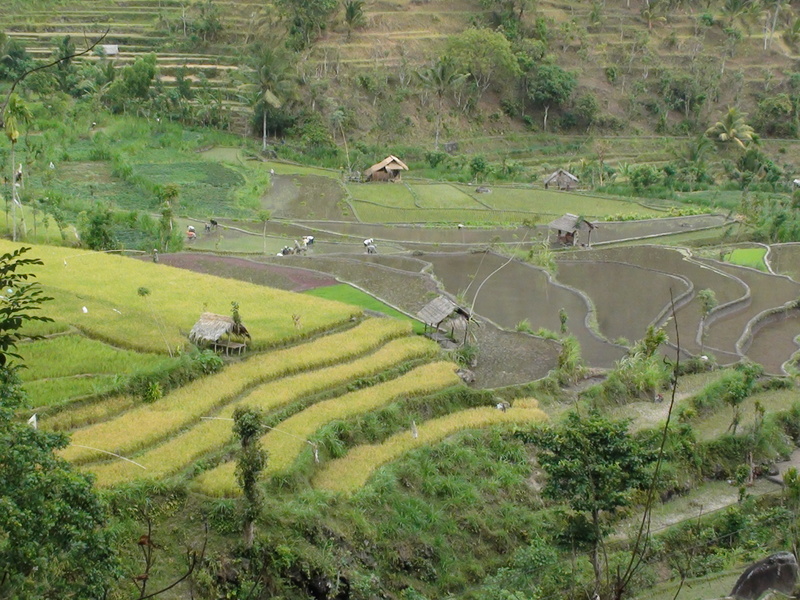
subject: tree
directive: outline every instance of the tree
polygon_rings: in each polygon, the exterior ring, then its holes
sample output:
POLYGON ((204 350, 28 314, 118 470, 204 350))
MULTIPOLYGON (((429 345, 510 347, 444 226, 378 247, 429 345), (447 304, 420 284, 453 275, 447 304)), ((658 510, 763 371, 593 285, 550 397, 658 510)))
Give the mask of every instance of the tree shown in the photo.
POLYGON ((440 58, 432 67, 428 67, 416 72, 416 76, 425 88, 433 93, 437 99, 437 108, 435 132, 435 150, 439 150, 439 144, 444 98, 447 93, 458 86, 463 84, 470 75, 467 73, 459 73, 451 60, 440 58))
POLYGON ((740 148, 744 149, 746 145, 755 140, 755 133, 752 127, 745 120, 746 114, 742 113, 737 107, 730 107, 722 119, 706 130, 706 135, 712 139, 723 144, 733 143, 740 148))
POLYGON ((22 178, 22 171, 17 172, 16 165, 15 149, 20 135, 20 127, 29 123, 32 119, 32 115, 26 104, 15 93, 9 97, 8 103, 4 111, 5 133, 11 144, 10 160, 11 174, 10 180, 11 184, 12 220, 12 240, 17 241, 17 228, 16 209, 18 205, 22 208, 19 201, 18 186, 22 178))
POLYGON ((262 231, 263 239, 263 253, 266 254, 267 250, 267 235, 266 237, 267 229, 267 225, 270 219, 271 215, 270 211, 266 210, 260 210, 258 213, 258 220, 262 223, 263 227, 263 233, 262 231))
POLYGON ((700 339, 701 337, 701 354, 703 351, 705 338, 707 333, 706 326, 706 320, 715 307, 717 307, 718 303, 715 293, 712 289, 703 289, 698 292, 698 299, 700 300, 701 308, 700 339))
POLYGON ((556 65, 542 65, 536 71, 535 76, 528 82, 528 97, 536 104, 544 107, 543 130, 547 130, 548 113, 551 106, 559 106, 565 104, 570 98, 577 84, 575 76, 556 65))
POLYGON ((520 74, 519 66, 509 41, 502 33, 486 29, 471 28, 448 39, 447 46, 444 58, 459 66, 470 73, 475 81, 481 93, 486 92, 496 79, 514 79, 520 74))
POLYGON ((236 468, 236 479, 245 497, 245 508, 243 518, 243 540, 246 548, 250 549, 253 545, 255 530, 255 521, 259 517, 262 507, 262 497, 258 482, 261 473, 266 466, 268 457, 267 453, 260 445, 259 439, 264 430, 263 415, 260 411, 246 407, 239 407, 234 410, 234 433, 240 442, 240 448, 237 459, 236 468))
POLYGON ((250 102, 254 107, 256 115, 260 115, 262 139, 262 151, 266 151, 268 123, 271 111, 277 111, 283 108, 284 104, 294 99, 296 88, 295 78, 293 72, 293 58, 287 51, 265 44, 255 45, 248 61, 249 65, 253 70, 248 86, 251 91, 250 96, 250 102))
POLYGON ((602 517, 612 515, 619 509, 630 505, 635 491, 647 483, 646 472, 648 466, 656 457, 627 433, 628 421, 612 421, 593 411, 584 418, 576 412, 569 413, 561 426, 543 430, 536 440, 539 449, 538 461, 549 477, 542 491, 545 498, 556 501, 565 501, 581 518, 590 517, 585 524, 589 531, 588 542, 591 548, 590 560, 595 576, 595 593, 599 595, 602 584, 602 576, 599 547, 609 527, 602 517))
POLYGON ((339 0, 277 0, 277 5, 288 22, 294 48, 300 50, 310 45, 318 34, 327 28, 330 19, 339 7, 339 0))
POLYGON ((110 207, 105 206, 95 205, 86 216, 85 220, 80 229, 80 235, 83 242, 90 250, 111 250, 116 248, 117 243, 112 230, 113 220, 113 215, 110 207))
POLYGON ((151 53, 147 55, 137 58, 133 64, 123 68, 120 74, 110 85, 106 96, 106 100, 111 110, 116 113, 126 111, 131 106, 149 99, 151 86, 157 72, 156 61, 156 55, 151 53))
POLYGON ((50 298, 44 297, 38 283, 29 281, 36 275, 25 272, 28 266, 42 264, 41 260, 22 257, 30 248, 22 248, 0 257, 0 282, 4 291, 0 301, 0 437, 0 507, 0 598, 103 598, 108 582, 118 579, 115 558, 111 551, 111 536, 106 526, 105 509, 94 493, 90 476, 78 472, 53 452, 68 446, 68 438, 62 434, 44 432, 15 419, 17 411, 24 406, 25 398, 18 375, 19 366, 10 361, 19 358, 14 351, 22 325, 31 320, 50 320, 32 313, 50 298))
POLYGON ((23 43, 16 38, 0 33, 0 80, 14 80, 21 75, 27 70, 33 66, 33 60, 28 53, 23 43))
POLYGON ((363 11, 364 5, 364 0, 344 0, 343 4, 345 11, 345 21, 347 25, 347 40, 350 41, 352 30, 356 28, 363 27, 366 23, 366 18, 363 11))

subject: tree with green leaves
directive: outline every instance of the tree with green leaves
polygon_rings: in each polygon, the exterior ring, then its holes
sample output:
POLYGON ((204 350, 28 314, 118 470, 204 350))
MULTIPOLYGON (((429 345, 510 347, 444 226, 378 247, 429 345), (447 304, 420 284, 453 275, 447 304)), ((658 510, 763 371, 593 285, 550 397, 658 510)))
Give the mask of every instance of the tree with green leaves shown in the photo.
POLYGON ((35 417, 27 424, 16 419, 26 400, 18 374, 21 364, 15 350, 25 323, 51 320, 36 313, 47 300, 28 267, 42 264, 41 260, 23 257, 30 248, 21 248, 0 257, 0 366, 0 504, 0 597, 16 599, 29 598, 103 598, 109 583, 119 578, 104 507, 93 491, 91 477, 75 470, 54 452, 68 446, 69 440, 64 434, 45 432, 35 427, 35 417))
POLYGON ((548 114, 551 106, 562 106, 570 99, 577 84, 575 76, 556 65, 546 64, 538 67, 533 78, 529 80, 527 92, 529 98, 534 104, 544 108, 543 129, 547 130, 548 114))
POLYGON ((728 144, 732 143, 741 149, 745 149, 747 145, 755 140, 756 138, 754 129, 746 122, 746 114, 741 112, 737 107, 730 107, 720 120, 706 130, 706 135, 713 140, 722 144, 728 144))
POLYGON ((266 254, 267 252, 267 225, 271 217, 270 211, 266 210, 260 210, 258 213, 258 220, 262 223, 263 227, 262 233, 263 241, 263 253, 266 254))
POLYGON ((705 339, 707 334, 706 321, 711 312, 717 307, 718 303, 714 290, 710 289, 703 289, 698 292, 698 298, 700 302, 701 312, 700 332, 701 346, 700 352, 703 353, 705 339))
POLYGON ((107 206, 96 205, 85 215, 79 228, 81 241, 91 250, 111 250, 117 248, 117 243, 113 231, 113 214, 111 208, 107 206))
POLYGON ((442 119, 444 99, 446 94, 458 86, 463 85, 469 76, 468 73, 459 72, 452 61, 441 57, 433 66, 424 68, 416 72, 416 76, 425 89, 431 92, 435 95, 437 103, 436 112, 435 139, 435 150, 438 151, 442 119))
POLYGON ((353 29, 359 28, 366 25, 366 18, 364 12, 364 0, 344 0, 343 4, 345 16, 345 22, 347 25, 347 40, 350 40, 353 29))
POLYGON ((293 68, 294 64, 293 55, 284 49, 266 44, 258 44, 253 47, 252 52, 247 62, 252 69, 246 88, 248 92, 248 100, 254 108, 257 117, 260 116, 262 140, 262 152, 267 150, 267 133, 270 120, 287 121, 287 117, 279 112, 295 99, 297 83, 293 68))
POLYGON ((247 407, 237 407, 234 412, 234 425, 233 430, 240 443, 236 464, 236 478, 245 498, 245 508, 243 518, 243 539, 246 549, 252 548, 255 534, 255 523, 260 515, 262 508, 262 494, 258 484, 261 473, 267 464, 268 454, 260 445, 259 439, 265 430, 263 412, 247 407))
POLYGON ((308 47, 321 32, 327 28, 330 20, 339 7, 339 0, 277 0, 276 4, 288 22, 293 48, 299 50, 308 47))
POLYGON ((486 29, 471 28, 461 33, 453 36, 448 39, 444 58, 465 71, 470 73, 476 84, 480 93, 484 93, 498 80, 512 81, 520 74, 518 62, 509 41, 502 33, 486 29))
POLYGON ((588 532, 585 540, 590 548, 590 560, 594 573, 594 592, 599 595, 604 584, 600 551, 600 545, 609 528, 609 519, 620 509, 631 505, 634 493, 647 483, 647 469, 656 456, 628 434, 628 421, 611 421, 594 410, 588 415, 583 417, 576 412, 569 413, 561 425, 543 430, 535 439, 539 448, 538 461, 549 477, 542 491, 544 498, 559 502, 566 502, 576 514, 572 517, 588 532))

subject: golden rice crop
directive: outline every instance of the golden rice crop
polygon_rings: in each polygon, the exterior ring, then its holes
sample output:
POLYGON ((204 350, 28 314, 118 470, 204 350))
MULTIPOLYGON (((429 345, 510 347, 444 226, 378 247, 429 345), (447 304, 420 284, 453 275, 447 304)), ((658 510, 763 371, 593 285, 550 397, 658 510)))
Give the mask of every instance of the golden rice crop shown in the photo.
MULTIPOLYGON (((291 417, 261 438, 262 445, 270 453, 265 473, 269 475, 288 469, 307 444, 305 440, 323 425, 332 421, 368 412, 385 405, 402 396, 423 395, 461 382, 455 371, 456 365, 446 362, 437 362, 418 367, 398 378, 321 402, 291 417)), ((238 489, 234 480, 234 463, 228 462, 202 475, 197 481, 198 486, 206 493, 213 495, 221 494, 230 495, 237 493, 238 489)))
MULTIPOLYGON (((45 265, 32 268, 47 294, 57 299, 46 306, 44 313, 70 323, 103 339, 112 340, 119 344, 164 353, 167 348, 158 331, 157 319, 164 322, 168 343, 184 346, 186 342, 183 332, 189 331, 204 310, 229 315, 232 301, 238 302, 243 320, 253 336, 252 347, 261 348, 302 338, 344 322, 362 311, 353 306, 225 278, 199 274, 165 265, 95 252, 48 246, 34 246, 27 256, 41 258, 45 265), (149 295, 142 297, 137 292, 142 287, 149 289, 149 295)), ((0 239, 0 253, 12 251, 22 245, 0 239)))
MULTIPOLYGON (((350 330, 331 335, 297 346, 255 356, 227 367, 220 373, 197 380, 169 394, 154 404, 140 406, 110 421, 101 423, 76 431, 73 435, 73 443, 123 454, 138 450, 166 437, 239 395, 254 385, 273 378, 346 360, 373 349, 385 341, 410 332, 410 323, 388 319, 369 319, 350 330)), ((96 452, 75 446, 70 446, 61 452, 66 459, 79 462, 102 457, 96 452)))
POLYGON ((461 430, 487 427, 502 423, 521 424, 547 420, 547 415, 538 408, 523 408, 516 406, 504 412, 492 407, 482 407, 464 410, 432 420, 418 426, 416 439, 408 430, 390 437, 381 444, 359 446, 351 451, 344 457, 331 461, 313 477, 313 486, 336 492, 353 493, 364 485, 375 470, 381 466, 396 459, 406 452, 419 447, 436 443, 448 436, 461 430))
POLYGON ((18 352, 27 368, 20 370, 21 379, 25 382, 46 378, 53 378, 92 374, 114 374, 131 373, 142 369, 157 368, 168 363, 170 359, 160 354, 144 354, 116 348, 80 335, 64 335, 19 345, 18 352))
MULTIPOLYGON (((435 343, 419 337, 407 337, 389 342, 372 354, 354 361, 269 382, 253 390, 245 396, 225 406, 218 416, 225 420, 231 418, 235 407, 245 405, 268 411, 279 408, 302 398, 348 382, 355 378, 370 376, 414 358, 430 355, 438 349, 435 343)), ((121 461, 89 468, 97 473, 99 485, 110 485, 127 479, 143 477, 159 477, 177 472, 188 466, 199 457, 222 447, 231 437, 231 422, 227 420, 203 421, 196 417, 191 420, 192 427, 162 444, 136 457, 136 461, 148 467, 148 474, 129 462, 121 461)))

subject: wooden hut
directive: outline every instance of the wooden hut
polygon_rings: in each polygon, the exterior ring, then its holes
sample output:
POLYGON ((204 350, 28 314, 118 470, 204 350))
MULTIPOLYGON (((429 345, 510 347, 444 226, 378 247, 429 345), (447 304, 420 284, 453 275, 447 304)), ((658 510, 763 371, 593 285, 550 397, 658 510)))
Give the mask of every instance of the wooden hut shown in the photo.
POLYGON ((236 324, 232 317, 204 312, 195 324, 189 334, 189 340, 197 345, 212 347, 215 351, 223 349, 227 356, 234 352, 240 354, 244 351, 246 344, 242 340, 250 339, 250 334, 243 324, 236 324))
POLYGON ((591 234, 593 230, 597 228, 597 225, 571 213, 568 213, 548 224, 549 230, 557 231, 557 237, 556 242, 565 245, 577 245, 580 231, 587 232, 587 238, 586 245, 590 247, 591 243, 591 234))
POLYGON ((544 183, 545 189, 548 189, 550 185, 557 186, 559 190, 569 190, 577 188, 579 183, 579 178, 565 170, 561 168, 545 178, 544 183))
POLYGON ((408 171, 408 167, 397 157, 391 155, 380 162, 375 164, 362 173, 364 181, 378 181, 389 182, 400 181, 402 170, 408 171))
POLYGON ((454 339, 463 329, 465 341, 470 315, 469 311, 459 306, 451 300, 444 296, 440 296, 430 302, 417 313, 417 317, 424 323, 426 332, 430 329, 434 332, 441 330, 447 331, 454 339))

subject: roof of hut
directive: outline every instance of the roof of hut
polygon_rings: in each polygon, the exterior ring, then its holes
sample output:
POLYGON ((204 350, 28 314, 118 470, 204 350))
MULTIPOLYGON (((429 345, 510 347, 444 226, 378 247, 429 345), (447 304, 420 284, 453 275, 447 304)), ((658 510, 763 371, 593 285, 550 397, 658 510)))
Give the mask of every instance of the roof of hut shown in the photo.
POLYGON ((237 325, 231 317, 208 312, 204 312, 195 324, 189 334, 189 340, 195 343, 202 342, 218 342, 223 335, 237 335, 249 338, 250 335, 245 326, 241 324, 237 325))
POLYGON ((460 307, 451 300, 444 296, 440 296, 430 302, 417 313, 418 318, 423 321, 426 325, 436 327, 454 312, 456 312, 468 318, 470 313, 467 310, 460 307))
POLYGON ((548 184, 557 179, 560 175, 564 175, 575 182, 579 182, 579 178, 564 169, 560 168, 559 169, 544 179, 544 183, 548 184))
POLYGON ((568 213, 558 218, 548 224, 549 228, 563 231, 590 230, 596 229, 597 225, 571 213, 568 213))
POLYGON ((367 177, 377 171, 384 170, 390 171, 409 170, 407 166, 398 158, 392 155, 368 168, 363 174, 367 177))

